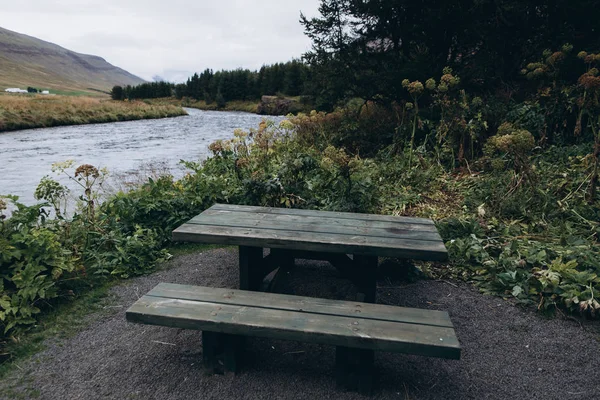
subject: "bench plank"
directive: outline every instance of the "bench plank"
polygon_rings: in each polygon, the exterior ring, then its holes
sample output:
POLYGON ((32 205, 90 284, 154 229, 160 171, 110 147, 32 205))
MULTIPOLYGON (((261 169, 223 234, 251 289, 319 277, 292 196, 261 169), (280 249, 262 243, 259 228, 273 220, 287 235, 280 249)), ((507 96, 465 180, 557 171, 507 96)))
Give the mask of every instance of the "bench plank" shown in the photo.
POLYGON ((256 213, 294 215, 321 218, 326 217, 331 218, 357 220, 372 221, 397 222, 401 221, 411 223, 415 223, 427 225, 434 225, 433 221, 427 218, 409 217, 394 216, 375 214, 340 212, 313 210, 297 209, 262 207, 238 205, 226 204, 219 204, 217 203, 210 208, 215 210, 238 211, 256 213))
POLYGON ((394 238, 371 237, 358 235, 354 236, 324 233, 267 230, 256 228, 243 228, 184 224, 173 231, 173 241, 181 241, 235 245, 270 248, 288 248, 318 252, 370 255, 374 256, 419 259, 431 261, 445 261, 447 257, 447 251, 441 239, 437 241, 394 238))
MULTIPOLYGON (((126 311, 127 321, 189 329, 206 330, 214 332, 308 342, 364 349, 397 352, 454 359, 460 359, 460 345, 452 328, 381 320, 311 313, 241 305, 177 299, 145 295, 126 311)), ((253 293, 258 299, 264 293, 253 293)))
POLYGON ((333 315, 394 322, 435 326, 452 328, 453 325, 447 312, 376 304, 307 297, 270 293, 257 293, 225 288, 204 287, 166 283, 160 283, 148 293, 148 296, 205 302, 219 304, 244 306, 327 315, 333 315))

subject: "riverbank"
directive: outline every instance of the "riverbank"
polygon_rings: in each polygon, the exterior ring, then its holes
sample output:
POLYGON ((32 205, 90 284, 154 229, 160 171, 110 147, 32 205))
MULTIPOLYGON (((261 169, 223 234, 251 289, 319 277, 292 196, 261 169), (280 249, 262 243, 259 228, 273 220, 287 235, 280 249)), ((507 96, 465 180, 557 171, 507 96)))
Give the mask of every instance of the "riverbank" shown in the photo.
POLYGON ((163 98, 144 100, 150 104, 163 105, 171 105, 192 108, 207 111, 224 111, 245 112, 269 116, 284 116, 290 114, 296 115, 300 112, 309 113, 313 108, 311 104, 305 104, 301 102, 300 96, 294 97, 262 96, 261 100, 255 101, 246 100, 244 101, 239 100, 229 101, 220 107, 215 101, 208 104, 203 100, 196 100, 189 98, 178 99, 174 97, 168 98, 163 98))
POLYGON ((36 95, 14 95, 1 94, 0 99, 0 132, 24 129, 72 125, 112 122, 133 120, 162 118, 186 115, 185 110, 179 106, 167 104, 152 104, 142 101, 123 102, 89 97, 83 97, 36 95))

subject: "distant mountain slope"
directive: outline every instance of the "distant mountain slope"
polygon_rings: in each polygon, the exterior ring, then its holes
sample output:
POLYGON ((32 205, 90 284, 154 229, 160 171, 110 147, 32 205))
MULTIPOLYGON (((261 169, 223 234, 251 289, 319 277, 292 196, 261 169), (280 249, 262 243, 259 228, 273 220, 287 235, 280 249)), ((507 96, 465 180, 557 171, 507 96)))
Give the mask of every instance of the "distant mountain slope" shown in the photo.
POLYGON ((144 82, 144 80, 122 69, 108 63, 101 57, 77 53, 51 43, 26 35, 0 28, 0 92, 7 87, 20 87, 25 88, 29 86, 47 89, 58 89, 64 91, 90 91, 99 90, 108 91, 115 85, 136 85, 144 82))

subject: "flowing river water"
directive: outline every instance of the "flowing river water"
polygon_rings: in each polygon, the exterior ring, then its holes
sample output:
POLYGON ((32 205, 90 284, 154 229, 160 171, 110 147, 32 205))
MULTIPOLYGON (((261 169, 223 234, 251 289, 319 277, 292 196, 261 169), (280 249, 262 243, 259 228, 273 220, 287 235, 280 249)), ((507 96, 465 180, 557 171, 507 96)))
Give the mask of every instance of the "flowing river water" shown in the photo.
MULTIPOLYGON (((71 159, 75 160, 75 167, 82 164, 91 164, 100 168, 106 167, 113 178, 109 183, 114 187, 119 185, 115 181, 127 176, 137 175, 149 165, 167 170, 177 177, 184 175, 185 169, 179 164, 179 160, 196 161, 204 159, 209 155, 208 145, 218 139, 232 139, 234 129, 239 128, 246 130, 257 127, 263 117, 255 114, 236 112, 204 111, 187 108, 188 116, 159 119, 35 129, 0 133, 0 195, 18 195, 20 202, 30 205, 36 203, 34 192, 42 177, 48 175, 77 192, 76 184, 65 177, 51 173, 51 164, 71 159)), ((278 122, 283 117, 268 117, 278 122)))

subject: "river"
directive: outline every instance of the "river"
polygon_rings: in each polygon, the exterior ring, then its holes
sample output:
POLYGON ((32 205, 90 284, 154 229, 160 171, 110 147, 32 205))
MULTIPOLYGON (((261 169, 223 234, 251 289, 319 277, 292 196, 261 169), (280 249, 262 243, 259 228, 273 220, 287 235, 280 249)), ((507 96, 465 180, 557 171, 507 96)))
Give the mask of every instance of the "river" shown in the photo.
MULTIPOLYGON (((113 178, 108 182, 113 188, 119 186, 119 181, 148 169, 147 165, 169 171, 176 176, 182 176, 185 170, 179 164, 179 160, 196 161, 205 159, 209 153, 208 145, 218 139, 232 139, 234 129, 239 128, 246 130, 257 127, 263 117, 258 115, 239 112, 203 111, 195 109, 186 109, 188 116, 160 119, 34 129, 0 133, 0 195, 17 195, 22 203, 30 205, 35 203, 34 192, 42 177, 49 175, 72 189, 77 187, 67 177, 53 174, 50 167, 53 163, 74 159, 76 165, 91 164, 100 168, 106 167, 113 178)), ((279 122, 283 117, 268 117, 279 122)))

